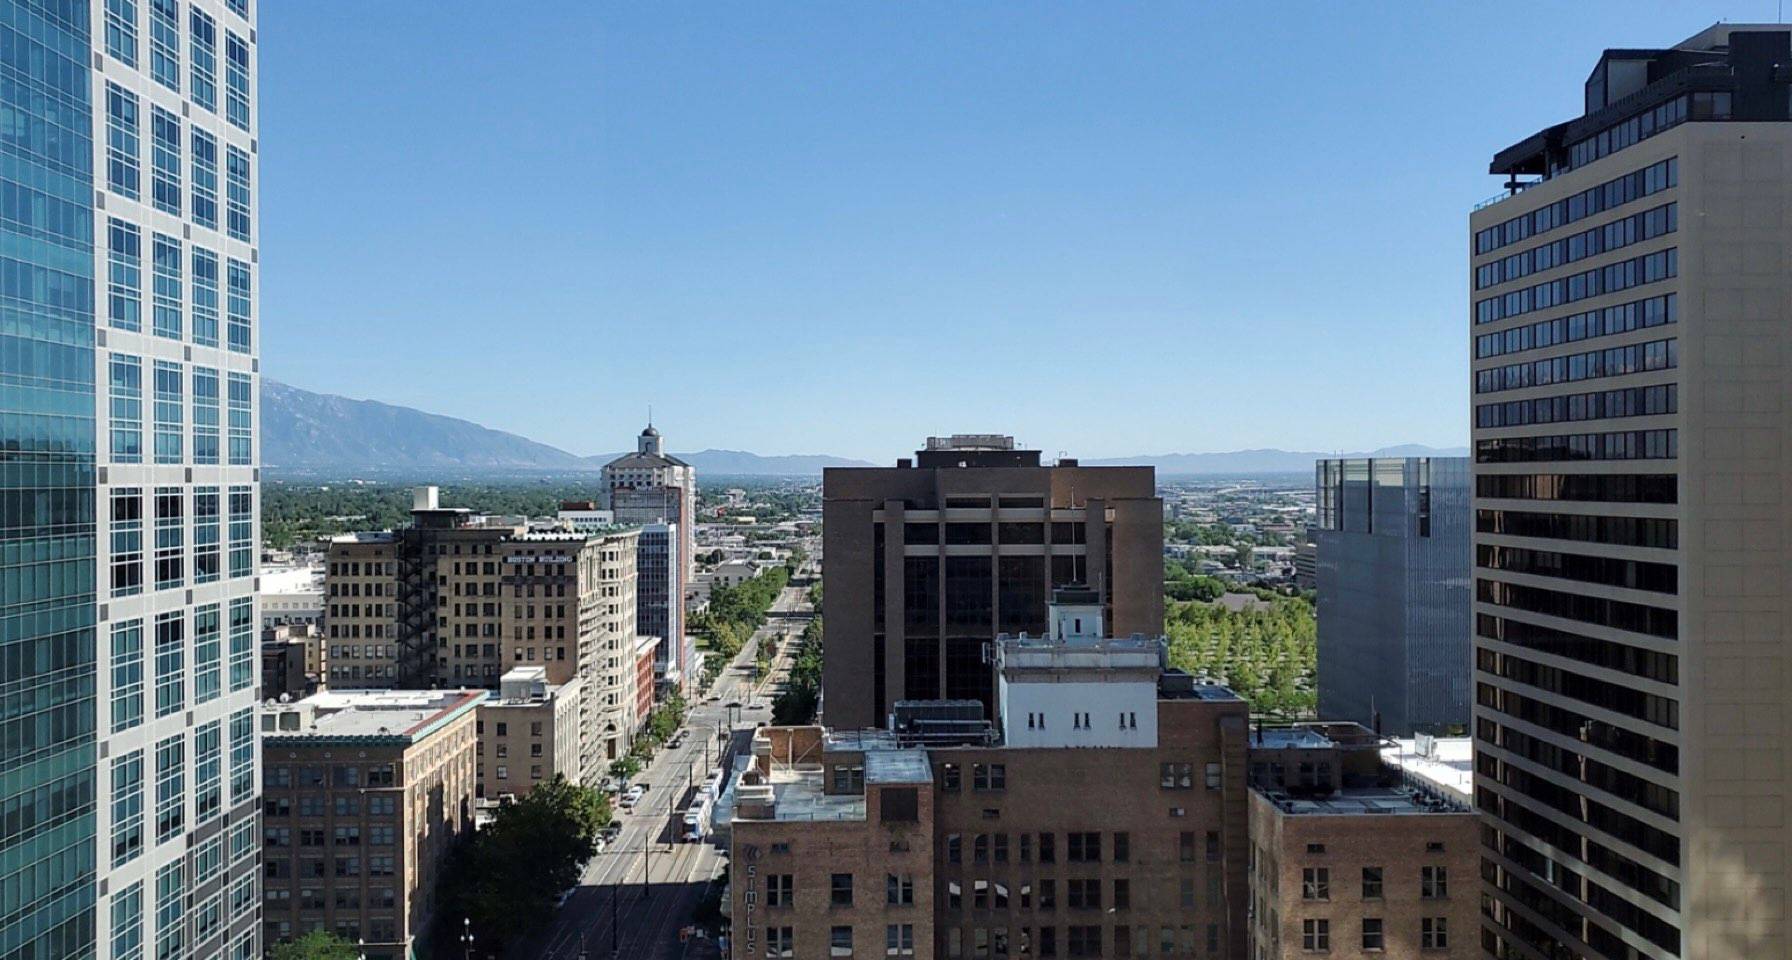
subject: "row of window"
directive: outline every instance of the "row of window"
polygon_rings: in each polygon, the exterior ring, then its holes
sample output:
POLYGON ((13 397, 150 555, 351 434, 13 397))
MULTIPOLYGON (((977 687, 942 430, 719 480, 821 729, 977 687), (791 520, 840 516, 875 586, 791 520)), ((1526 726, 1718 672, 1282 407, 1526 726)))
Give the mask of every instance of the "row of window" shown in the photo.
MULTIPOLYGON (((153 80, 178 94, 182 89, 179 0, 148 0, 149 35, 147 71, 153 80)), ((217 113, 218 26, 214 18, 196 5, 190 5, 188 23, 189 81, 192 102, 206 110, 217 113)), ((225 119, 244 130, 249 130, 251 102, 249 42, 228 27, 224 32, 223 52, 225 68, 225 119)), ((140 67, 139 22, 136 0, 106 0, 104 31, 107 54, 129 68, 140 67)), ((237 14, 247 17, 247 0, 226 0, 227 6, 237 14)))
MULTIPOLYGON (((1016 836, 1017 862, 1028 863, 1035 860, 1035 839, 1037 843, 1037 862, 1043 864, 1055 863, 1057 859, 1056 833, 1042 832, 1038 834, 1022 833, 1016 836)), ((1103 861, 1103 841, 1101 832, 1066 832, 1066 863, 1098 863, 1103 861)), ((1009 862, 1010 835, 1005 833, 973 835, 971 859, 972 863, 1009 862)), ((1130 863, 1130 833, 1122 831, 1111 833, 1111 863, 1130 863)), ((956 864, 964 862, 963 835, 955 833, 946 835, 944 847, 945 863, 956 864)), ((1194 861, 1195 842, 1192 831, 1182 835, 1184 861, 1194 861)), ((1217 856, 1217 835, 1214 835, 1212 852, 1217 856)))
POLYGON ((1477 582, 1477 599, 1482 602, 1529 612, 1670 639, 1677 639, 1678 616, 1675 610, 1634 603, 1479 578, 1477 582))
MULTIPOLYGON (((336 826, 333 832, 333 845, 331 835, 323 828, 299 828, 297 847, 347 846, 361 846, 363 842, 363 831, 360 825, 336 826)), ((294 847, 293 828, 279 826, 269 826, 264 829, 264 843, 266 847, 276 849, 294 847)), ((397 837, 396 827, 389 825, 373 825, 366 828, 366 843, 370 846, 395 846, 397 837)))
POLYGON ((1554 356, 1475 371, 1475 393, 1482 394, 1562 383, 1653 371, 1666 371, 1679 365, 1679 340, 1670 338, 1666 340, 1652 340, 1646 343, 1554 356))
POLYGON ((1677 502, 1677 476, 1673 474, 1483 474, 1476 477, 1476 496, 1486 498, 1587 502, 1652 503, 1671 504, 1677 502))
POLYGON ((1677 158, 1668 158, 1491 227, 1476 232, 1474 242, 1476 255, 1485 254, 1509 245, 1676 186, 1678 169, 1677 158))
POLYGON ((1545 805, 1579 823, 1583 823, 1666 863, 1677 866, 1681 863, 1679 838, 1600 801, 1586 791, 1567 787, 1484 753, 1477 759, 1477 773, 1507 788, 1545 805))
MULTIPOLYGON (((1331 870, 1327 867, 1304 867, 1302 871, 1302 899, 1308 901, 1331 901, 1331 870)), ((1428 865, 1420 867, 1420 899, 1444 899, 1449 896, 1447 867, 1428 865)), ((1366 900, 1380 900, 1384 898, 1384 867, 1361 867, 1361 899, 1366 900)))
POLYGON ((1622 714, 1669 729, 1678 729, 1678 703, 1670 698, 1653 695, 1627 684, 1617 684, 1483 648, 1476 652, 1476 668, 1484 673, 1523 684, 1578 701, 1588 705, 1622 714))
MULTIPOLYGON (((136 859, 147 847, 175 840, 186 833, 189 796, 194 825, 203 825, 221 816, 225 807, 225 720, 214 720, 192 728, 190 745, 191 781, 188 777, 189 742, 185 733, 178 733, 141 748, 110 759, 112 824, 110 862, 114 869, 136 859), (148 791, 152 774, 154 791, 152 808, 148 791)), ((228 717, 228 801, 232 806, 248 799, 254 794, 254 709, 245 707, 228 717)))
POLYGON ((1646 649, 1629 644, 1578 635, 1526 622, 1483 613, 1476 616, 1477 635, 1486 639, 1498 641, 1667 684, 1678 684, 1678 658, 1674 654, 1646 649))
MULTIPOLYGON (((212 230, 222 230, 235 240, 252 242, 252 215, 251 162, 249 152, 227 142, 223 148, 224 170, 223 219, 220 227, 219 190, 219 143, 217 137, 195 124, 183 135, 181 117, 154 104, 149 107, 149 201, 158 211, 181 217, 185 201, 190 195, 190 219, 195 225, 212 230), (183 146, 190 155, 190 193, 183 178, 183 146)), ((143 200, 142 125, 138 96, 110 81, 106 87, 107 128, 106 139, 106 185, 113 194, 132 200, 143 200)))
POLYGON ((1475 336, 1475 359, 1482 359, 1665 325, 1677 323, 1677 293, 1662 295, 1518 326, 1499 332, 1475 336))
POLYGON ((1619 796, 1668 818, 1678 820, 1680 796, 1676 790, 1605 763, 1577 748, 1569 748, 1519 731, 1483 721, 1495 735, 1486 742, 1544 768, 1593 786, 1615 796, 1619 796))
POLYGON ((254 568, 253 543, 254 532, 253 489, 250 485, 231 485, 225 493, 217 486, 191 487, 191 544, 188 548, 185 502, 188 489, 174 486, 153 488, 153 527, 150 550, 145 548, 144 487, 116 487, 110 493, 110 595, 116 597, 136 595, 148 588, 162 590, 251 576, 254 568))
POLYGON ((1476 563, 1483 568, 1668 594, 1677 593, 1677 565, 1670 563, 1662 563, 1485 544, 1476 547, 1476 563))
POLYGON ((364 813, 369 817, 389 817, 397 814, 397 797, 391 794, 370 794, 365 796, 343 793, 329 797, 330 803, 326 806, 324 795, 306 792, 296 798, 272 797, 264 799, 264 814, 271 818, 287 818, 296 814, 301 817, 323 817, 327 812, 337 817, 358 817, 364 813))
MULTIPOLYGON (((1635 947, 1594 920, 1596 913, 1602 913, 1674 955, 1679 952, 1680 936, 1677 926, 1663 921, 1629 900, 1618 897, 1593 880, 1582 877, 1571 868, 1537 852, 1522 843, 1505 840, 1508 856, 1555 893, 1545 896, 1523 876, 1510 870, 1499 871, 1498 886, 1502 893, 1551 922, 1572 927, 1596 954, 1609 960, 1628 960, 1636 955, 1635 947), (1561 902, 1560 897, 1570 898, 1574 906, 1561 902)), ((1569 840, 1568 850, 1574 850, 1577 842, 1585 849, 1584 862, 1634 888, 1639 883, 1678 886, 1646 868, 1623 869, 1633 862, 1594 840, 1569 840), (1657 880, 1634 879, 1638 870, 1657 880)), ((1517 803, 1489 795, 1515 817, 1542 822, 1546 828, 1536 836, 1574 835, 1517 803)), ((1529 943, 1547 942, 1551 937, 1515 911, 1504 910, 1502 925, 1520 931, 1529 943)))
POLYGON ((1678 355, 1677 338, 1666 339, 1511 364, 1476 371, 1475 389, 1478 394, 1677 368, 1678 355))
POLYGON ((286 911, 296 909, 304 911, 323 910, 332 907, 338 910, 391 910, 396 908, 398 901, 395 888, 390 886, 376 886, 367 888, 367 896, 363 898, 360 886, 342 885, 329 889, 331 896, 326 899, 324 887, 301 887, 295 904, 292 890, 288 888, 269 888, 267 892, 268 911, 286 911))
POLYGON ((1565 165, 1557 164, 1551 172, 1553 176, 1568 172, 1640 142, 1688 120, 1723 120, 1731 117, 1732 98, 1729 92, 1699 92, 1678 97, 1575 143, 1569 147, 1565 165))
POLYGON ((1481 325, 1602 295, 1614 293, 1677 276, 1677 248, 1668 249, 1631 258, 1477 301, 1475 305, 1475 324, 1481 325))
MULTIPOLYGON (((1012 898, 1010 882, 980 878, 970 881, 969 907, 974 911, 1007 911, 1011 909, 1050 911, 1057 909, 1058 881, 1050 878, 1038 879, 1036 888, 1034 881, 1024 880, 1014 884, 1012 898)), ((1096 878, 1072 878, 1065 881, 1067 908, 1075 910, 1103 908, 1103 880, 1096 878)), ((1131 878, 1115 878, 1107 882, 1111 891, 1109 912, 1131 909, 1131 878)), ((1179 881, 1179 904, 1183 909, 1193 910, 1200 906, 1197 882, 1194 877, 1181 877, 1179 881)), ((1222 910, 1221 875, 1216 870, 1206 873, 1206 909, 1222 910)), ((966 908, 965 884, 956 878, 946 882, 946 908, 951 911, 962 911, 966 908)))
POLYGON ((1593 718, 1564 706, 1545 702, 1519 692, 1507 690, 1487 683, 1477 683, 1477 702, 1482 706, 1552 732, 1571 741, 1585 743, 1670 774, 1678 774, 1678 747, 1634 730, 1593 718))
MULTIPOLYGON (((764 929, 764 956, 768 958, 794 958, 796 954, 796 940, 793 927, 788 926, 769 926, 764 929)), ((915 956, 915 931, 912 923, 886 925, 884 956, 915 956)), ((831 947, 830 956, 853 956, 852 927, 838 926, 831 931, 830 940, 835 946, 831 947)), ((757 956, 754 940, 755 929, 749 927, 746 938, 746 956, 757 956)))
POLYGON ((287 789, 297 784, 302 789, 320 788, 328 785, 344 789, 363 787, 390 787, 396 785, 394 766, 390 764, 379 764, 363 767, 351 764, 345 765, 339 764, 328 766, 307 765, 298 767, 284 766, 271 766, 266 772, 266 786, 270 788, 287 789))
POLYGON ((1673 414, 1677 412, 1677 384, 1668 384, 1646 387, 1636 387, 1480 405, 1476 407, 1476 428, 1492 428, 1673 414))
POLYGON ((192 706, 214 701, 225 693, 248 689, 253 683, 254 633, 252 598, 231 599, 226 610, 221 604, 203 604, 193 608, 190 617, 179 610, 158 614, 150 624, 139 618, 113 623, 110 633, 112 685, 110 707, 110 729, 115 733, 141 726, 146 716, 146 693, 153 682, 153 715, 157 718, 174 715, 192 706), (228 629, 228 662, 224 645, 228 629), (192 665, 189 684, 188 663, 192 665))
POLYGON ((396 860, 395 855, 370 855, 364 858, 359 854, 341 854, 329 858, 305 857, 297 859, 298 867, 294 868, 294 860, 284 856, 266 856, 263 875, 270 880, 281 880, 334 877, 343 879, 356 878, 363 876, 378 878, 395 876, 396 860), (365 875, 362 869, 365 861, 365 875))
POLYGON ((1677 429, 1631 431, 1518 437, 1476 441, 1476 463, 1508 463, 1655 459, 1674 459, 1678 456, 1677 429))
POLYGON ((188 373, 180 362, 157 359, 149 362, 149 387, 146 392, 144 359, 135 355, 111 353, 108 362, 108 407, 110 463, 146 463, 144 438, 146 399, 151 440, 149 459, 158 464, 177 464, 253 466, 253 382, 249 374, 230 372, 223 376, 221 397, 219 369, 195 365, 190 370, 190 405, 188 401, 188 373), (191 426, 190 460, 187 428, 189 407, 191 426))
POLYGON ((1499 510, 1476 510, 1477 532, 1513 536, 1670 549, 1677 549, 1677 520, 1664 518, 1614 517, 1499 510))
POLYGON ((1669 203, 1644 211, 1486 263, 1475 269, 1475 289, 1491 287, 1652 239, 1677 230, 1677 203, 1669 203))
MULTIPOLYGON (((1328 918, 1308 918, 1302 920, 1302 949, 1309 952, 1324 953, 1331 951, 1331 926, 1328 918)), ((1447 917, 1421 917, 1419 924, 1419 940, 1421 949, 1443 951, 1450 947, 1447 917)), ((1362 918, 1361 923, 1361 949, 1379 951, 1386 949, 1386 929, 1384 920, 1379 918, 1362 918)))
MULTIPOLYGON (((182 241, 159 233, 151 233, 152 296, 151 333, 179 341, 185 330, 195 345, 219 347, 220 259, 216 253, 194 244, 191 250, 191 326, 186 326, 183 311, 182 241)), ((142 241, 139 227, 114 218, 108 223, 107 322, 116 329, 135 331, 142 330, 142 241)), ((225 345, 233 352, 246 353, 251 350, 252 328, 251 268, 247 262, 225 257, 223 276, 226 285, 223 296, 225 345)))
POLYGON ((1036 522, 954 522, 908 522, 903 524, 905 545, 985 545, 997 542, 1008 544, 1044 544, 1048 526, 1053 544, 1084 544, 1086 539, 1085 524, 1061 521, 1048 524, 1036 522))
MULTIPOLYGON (((1104 957, 1102 928, 1098 925, 1071 925, 1064 928, 1061 941, 1057 927, 1016 927, 1012 941, 1008 927, 974 927, 969 930, 968 945, 965 928, 950 927, 945 930, 945 954, 948 960, 1039 956, 1055 957, 1060 955, 1059 944, 1063 944, 1063 957, 1104 957)), ((1158 955, 1194 956, 1204 925, 1206 950, 1210 954, 1218 954, 1221 928, 1216 922, 1203 925, 1183 924, 1178 927, 1163 926, 1158 929, 1158 955)), ((1121 957, 1149 957, 1153 953, 1151 927, 1120 924, 1112 928, 1113 955, 1121 957)), ((835 950, 833 956, 852 956, 835 950)))

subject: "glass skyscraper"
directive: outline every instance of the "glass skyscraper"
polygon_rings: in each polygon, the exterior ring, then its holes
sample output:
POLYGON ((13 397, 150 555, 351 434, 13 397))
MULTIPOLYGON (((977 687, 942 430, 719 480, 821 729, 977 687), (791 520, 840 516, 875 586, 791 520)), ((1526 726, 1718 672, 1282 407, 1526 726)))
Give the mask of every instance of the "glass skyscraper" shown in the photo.
POLYGON ((0 470, 0 959, 250 957, 260 954, 255 699, 258 687, 253 578, 259 541, 257 472, 255 26, 249 0, 0 0, 0 470))

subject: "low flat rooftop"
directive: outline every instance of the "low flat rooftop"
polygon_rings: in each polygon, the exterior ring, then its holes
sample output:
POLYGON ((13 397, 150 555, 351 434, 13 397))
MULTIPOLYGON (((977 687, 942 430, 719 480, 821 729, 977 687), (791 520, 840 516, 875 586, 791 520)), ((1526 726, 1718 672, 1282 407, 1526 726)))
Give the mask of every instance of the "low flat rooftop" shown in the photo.
POLYGON ((774 767, 769 778, 775 797, 776 821, 863 821, 866 816, 866 802, 863 795, 830 795, 825 792, 822 768, 802 768, 774 767))
POLYGON ((1466 814, 1472 812, 1466 807, 1438 801, 1415 791, 1399 787, 1380 788, 1372 787, 1346 789, 1321 798, 1297 798, 1278 791, 1257 791, 1285 814, 1297 816, 1362 816, 1385 815, 1466 814))
POLYGON ((1413 738, 1396 741, 1398 746, 1385 747, 1381 754, 1384 763, 1400 769, 1409 777, 1428 783, 1436 788, 1456 795, 1465 800, 1473 796, 1473 743, 1470 737, 1435 738, 1430 756, 1421 755, 1413 738))
POLYGON ((312 707, 316 712, 307 726, 297 731, 277 730, 268 732, 267 737, 295 739, 351 737, 389 737, 415 740, 420 738, 445 721, 486 699, 485 690, 394 691, 359 691, 318 693, 299 703, 312 707))
POLYGON ((1249 745, 1250 749, 1324 749, 1334 745, 1334 741, 1320 731, 1305 727, 1268 727, 1252 732, 1249 745))
POLYGON ((342 543, 390 543, 394 541, 395 537, 392 531, 355 531, 336 535, 331 538, 331 542, 342 543))
POLYGON ((931 765, 925 750, 919 749, 881 750, 867 753, 865 759, 865 783, 870 784, 893 784, 908 783, 919 784, 932 782, 931 765))

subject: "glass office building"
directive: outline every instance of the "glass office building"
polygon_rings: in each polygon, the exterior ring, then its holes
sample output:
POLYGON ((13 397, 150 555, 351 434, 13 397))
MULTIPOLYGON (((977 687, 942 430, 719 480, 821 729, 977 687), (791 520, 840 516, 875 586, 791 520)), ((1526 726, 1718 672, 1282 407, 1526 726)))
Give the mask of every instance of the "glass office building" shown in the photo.
POLYGON ((1310 532, 1316 549, 1319 715, 1362 723, 1391 736, 1462 731, 1469 721, 1469 466, 1466 457, 1321 460, 1316 463, 1316 521, 1310 532))
POLYGON ((258 687, 253 586, 258 545, 255 26, 249 0, 0 0, 0 511, 0 806, 0 959, 251 957, 261 952, 254 698, 258 687))

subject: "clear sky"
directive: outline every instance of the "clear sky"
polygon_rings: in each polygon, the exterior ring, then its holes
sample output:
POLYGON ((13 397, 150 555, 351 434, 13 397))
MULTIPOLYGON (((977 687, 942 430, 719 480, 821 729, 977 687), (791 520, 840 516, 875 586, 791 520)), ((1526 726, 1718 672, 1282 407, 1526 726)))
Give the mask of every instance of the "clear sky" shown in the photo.
POLYGON ((1467 212, 1499 187, 1485 168, 1494 151, 1580 111, 1581 84, 1604 46, 1666 46, 1718 20, 1773 20, 1774 0, 1721 4, 1611 0, 1546 3, 600 3, 583 0, 277 0, 263 4, 260 28, 263 372, 297 386, 457 415, 585 454, 627 448, 649 408, 675 451, 712 447, 891 459, 930 433, 1009 431, 1031 446, 1088 457, 1260 447, 1345 451, 1401 442, 1462 445, 1468 433, 1467 212))

